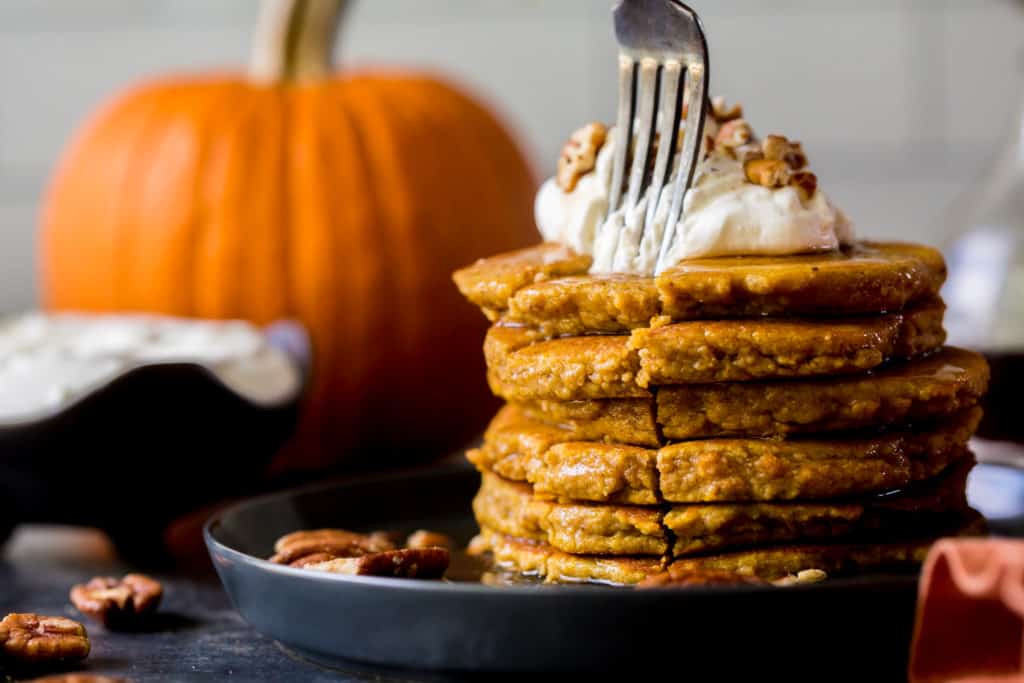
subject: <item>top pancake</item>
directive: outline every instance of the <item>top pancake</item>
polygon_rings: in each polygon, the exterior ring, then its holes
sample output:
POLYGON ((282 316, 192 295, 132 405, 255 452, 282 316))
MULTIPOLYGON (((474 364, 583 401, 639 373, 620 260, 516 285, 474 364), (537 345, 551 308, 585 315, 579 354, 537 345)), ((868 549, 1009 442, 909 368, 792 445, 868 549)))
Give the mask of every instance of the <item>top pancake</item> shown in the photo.
POLYGON ((493 320, 503 316, 509 321, 533 327, 549 337, 595 333, 621 333, 648 326, 654 316, 665 316, 674 321, 717 318, 804 315, 860 315, 899 311, 911 303, 935 297, 946 276, 945 263, 939 251, 922 245, 862 242, 842 251, 806 255, 771 257, 733 257, 687 260, 654 278, 628 275, 588 276, 591 260, 565 247, 549 243, 484 259, 455 273, 454 278, 461 292, 493 320))

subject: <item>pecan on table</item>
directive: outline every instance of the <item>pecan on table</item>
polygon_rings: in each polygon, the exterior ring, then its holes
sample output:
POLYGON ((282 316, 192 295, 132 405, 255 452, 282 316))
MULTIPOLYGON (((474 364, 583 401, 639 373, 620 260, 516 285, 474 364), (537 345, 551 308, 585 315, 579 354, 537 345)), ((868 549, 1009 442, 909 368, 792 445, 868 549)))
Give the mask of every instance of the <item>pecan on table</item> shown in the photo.
POLYGON ((28 664, 40 664, 82 660, 90 653, 90 643, 85 629, 82 624, 64 617, 42 616, 30 613, 10 613, 0 623, 0 654, 9 659, 28 664))
POLYGON ((160 582, 141 574, 128 574, 119 580, 112 577, 97 577, 84 584, 75 585, 70 592, 70 600, 80 612, 112 628, 126 628, 137 625, 155 611, 162 597, 163 590, 160 582))

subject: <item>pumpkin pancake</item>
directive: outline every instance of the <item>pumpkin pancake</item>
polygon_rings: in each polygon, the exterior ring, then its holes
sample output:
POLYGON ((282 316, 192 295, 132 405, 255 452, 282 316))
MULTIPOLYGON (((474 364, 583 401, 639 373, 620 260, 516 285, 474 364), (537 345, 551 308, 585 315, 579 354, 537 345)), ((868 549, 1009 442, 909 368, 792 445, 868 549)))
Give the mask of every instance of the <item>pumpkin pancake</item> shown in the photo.
POLYGON ((670 550, 670 543, 661 521, 664 512, 657 507, 557 504, 535 498, 529 485, 505 480, 492 473, 483 472, 481 487, 473 502, 474 514, 479 524, 509 535, 547 543, 565 552, 616 555, 664 555, 670 550))
POLYGON ((988 385, 989 367, 981 355, 950 346, 935 354, 859 376, 799 380, 681 385, 657 387, 654 398, 523 401, 519 405, 528 417, 575 432, 577 440, 612 442, 656 448, 665 439, 686 439, 723 436, 770 437, 790 434, 879 429, 907 423, 933 422, 975 406, 988 385))
POLYGON ((566 401, 599 398, 628 398, 650 396, 650 392, 638 383, 637 376, 640 368, 639 357, 629 346, 629 336, 601 336, 569 337, 533 343, 534 334, 525 328, 496 325, 490 328, 485 339, 484 352, 488 367, 488 379, 493 393, 507 400, 520 401, 551 399, 566 401))
POLYGON ((733 257, 686 260, 662 273, 657 279, 663 314, 676 320, 734 315, 790 315, 794 314, 833 315, 873 314, 901 310, 912 302, 935 297, 946 277, 945 262, 940 252, 928 246, 904 243, 860 242, 848 249, 818 254, 774 257, 733 257))
POLYGON ((661 314, 675 321, 715 318, 805 315, 861 315, 900 311, 909 304, 935 297, 945 278, 945 264, 939 251, 920 245, 863 242, 842 251, 808 255, 773 257, 730 257, 687 260, 654 278, 587 275, 591 258, 577 255, 565 246, 545 244, 484 259, 455 273, 454 278, 461 292, 493 320, 505 310, 508 320, 538 329, 548 337, 575 336, 591 333, 624 333, 648 325, 650 319, 661 314))
POLYGON ((639 354, 640 371, 636 376, 637 382, 643 386, 839 375, 862 372, 873 369, 892 359, 905 359, 931 352, 941 347, 945 340, 943 325, 944 304, 935 300, 900 313, 868 318, 816 319, 773 319, 684 322, 634 330, 628 345, 639 354))
POLYGON ((490 319, 495 320, 507 309, 509 301, 516 291, 529 284, 564 276, 583 274, 587 272, 592 262, 591 257, 577 254, 569 248, 556 243, 543 243, 533 247, 505 253, 479 260, 473 264, 455 272, 453 278, 460 292, 472 303, 481 308, 490 319))
POLYGON ((922 562, 935 539, 951 535, 974 536, 985 534, 984 520, 976 512, 970 511, 954 525, 931 533, 921 532, 907 539, 887 539, 871 542, 774 546, 670 561, 659 557, 620 557, 593 555, 576 555, 556 550, 547 544, 514 537, 483 527, 470 546, 470 552, 476 554, 491 553, 495 563, 503 568, 543 578, 547 581, 568 583, 591 582, 625 585, 635 584, 666 569, 676 577, 711 571, 725 572, 771 580, 787 577, 808 569, 822 569, 832 577, 878 570, 911 569, 922 562))
POLYGON ((726 383, 659 387, 656 396, 656 417, 666 438, 681 439, 727 435, 748 436, 769 436, 799 433, 863 429, 945 417, 975 405, 988 386, 989 368, 984 358, 976 353, 947 346, 941 351, 928 357, 878 370, 870 375, 776 382, 726 383))
POLYGON ((973 465, 973 459, 967 459, 934 479, 898 492, 843 502, 728 503, 673 505, 664 516, 663 524, 671 532, 673 556, 680 557, 741 547, 794 542, 828 542, 838 539, 861 538, 872 532, 909 532, 917 528, 935 526, 935 520, 962 513, 967 506, 965 490, 967 474, 973 465))
POLYGON ((967 454, 966 443, 980 419, 981 409, 972 408, 931 429, 823 439, 774 440, 764 439, 708 439, 684 441, 657 449, 576 439, 574 433, 528 418, 518 406, 504 406, 488 427, 482 447, 468 451, 466 457, 480 469, 491 471, 509 480, 529 482, 538 496, 568 500, 639 505, 654 504, 662 500, 683 503, 729 501, 816 500, 893 490, 933 476, 967 454))
POLYGON ((635 329, 649 326, 651 319, 661 314, 662 307, 655 279, 651 277, 621 274, 599 274, 560 278, 526 286, 517 291, 509 303, 506 318, 511 322, 534 328, 547 338, 593 334, 626 334, 635 329))
POLYGON ((944 305, 938 300, 901 313, 871 318, 831 320, 738 320, 687 322, 634 330, 633 335, 596 335, 537 341, 537 333, 528 328, 494 324, 486 336, 484 350, 492 391, 507 400, 520 401, 543 399, 576 400, 648 396, 647 385, 700 383, 847 374, 868 371, 893 358, 907 358, 940 349, 945 337, 942 325, 944 305))
MULTIPOLYGON (((723 501, 816 500, 897 489, 936 475, 952 463, 967 456, 966 444, 981 419, 981 409, 976 407, 953 416, 939 425, 926 429, 830 439, 705 439, 679 442, 662 448, 656 456, 659 492, 665 501, 682 503, 723 501)), ((530 477, 539 478, 534 469, 530 477)))
POLYGON ((538 494, 588 501, 634 504, 654 504, 660 500, 657 490, 656 450, 636 446, 590 441, 577 441, 574 432, 547 425, 527 417, 519 407, 506 404, 494 418, 485 433, 483 446, 467 451, 467 458, 481 470, 489 470, 509 480, 530 482, 538 494))
POLYGON ((523 402, 518 405, 525 415, 546 424, 557 426, 573 434, 575 440, 590 441, 600 441, 641 446, 656 447, 662 444, 655 418, 655 406, 652 398, 575 401, 551 401, 547 400, 523 402))
POLYGON ((677 557, 730 548, 801 540, 818 541, 856 536, 872 530, 910 529, 966 507, 965 484, 973 459, 930 481, 900 492, 843 502, 801 503, 723 503, 662 506, 638 506, 551 502, 535 497, 530 485, 508 481, 484 471, 481 486, 472 506, 479 525, 508 535, 547 543, 555 549, 576 554, 631 555, 661 555, 669 552, 677 557))

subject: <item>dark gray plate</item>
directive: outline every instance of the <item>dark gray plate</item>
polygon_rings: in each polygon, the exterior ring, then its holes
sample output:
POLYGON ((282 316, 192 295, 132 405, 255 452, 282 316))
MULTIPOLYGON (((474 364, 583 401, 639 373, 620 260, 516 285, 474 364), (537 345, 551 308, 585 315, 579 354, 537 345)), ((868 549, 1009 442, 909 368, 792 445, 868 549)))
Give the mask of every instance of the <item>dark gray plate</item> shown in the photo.
MULTIPOLYGON (((217 515, 206 526, 206 542, 226 590, 241 614, 253 627, 317 662, 347 668, 350 661, 412 669, 458 671, 662 671, 678 674, 727 676, 785 673, 786 679, 859 676, 878 680, 903 677, 910 640, 916 593, 916 575, 875 575, 783 589, 750 586, 636 590, 589 586, 488 586, 472 583, 438 582, 322 574, 266 563, 276 537, 302 528, 339 527, 358 530, 431 528, 467 540, 475 528, 468 507, 479 481, 477 473, 462 464, 299 490, 248 501, 217 515)), ((997 510, 1001 519, 990 519, 998 532, 1019 535, 1024 507, 1024 474, 1014 468, 979 464, 971 478, 971 502, 982 511, 997 510)))

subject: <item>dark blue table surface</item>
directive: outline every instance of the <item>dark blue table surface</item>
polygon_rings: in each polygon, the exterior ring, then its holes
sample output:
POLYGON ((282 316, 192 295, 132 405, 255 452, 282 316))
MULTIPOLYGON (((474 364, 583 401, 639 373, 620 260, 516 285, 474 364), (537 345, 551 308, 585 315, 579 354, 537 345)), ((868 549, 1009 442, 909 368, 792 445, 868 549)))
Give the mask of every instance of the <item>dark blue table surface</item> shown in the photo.
POLYGON ((95 532, 27 526, 19 531, 0 560, 0 608, 3 612, 27 612, 70 617, 86 624, 93 650, 86 661, 68 671, 120 677, 140 683, 144 681, 201 681, 224 680, 253 681, 425 681, 449 679, 430 675, 372 670, 354 663, 349 671, 331 671, 287 653, 282 647, 248 627, 231 606, 215 575, 186 577, 152 574, 164 583, 165 595, 159 619, 148 633, 114 633, 82 617, 68 602, 69 587, 98 575, 118 575, 131 569, 122 565, 101 535, 95 532))

